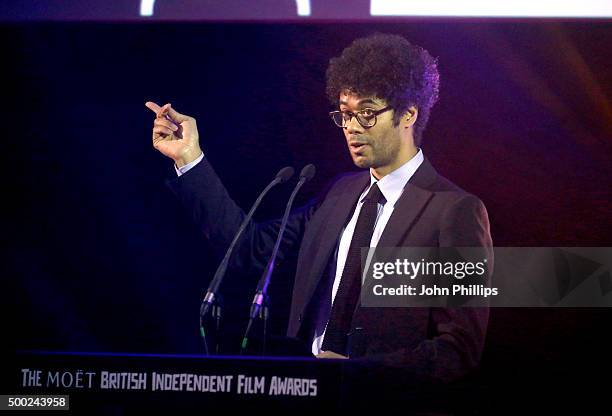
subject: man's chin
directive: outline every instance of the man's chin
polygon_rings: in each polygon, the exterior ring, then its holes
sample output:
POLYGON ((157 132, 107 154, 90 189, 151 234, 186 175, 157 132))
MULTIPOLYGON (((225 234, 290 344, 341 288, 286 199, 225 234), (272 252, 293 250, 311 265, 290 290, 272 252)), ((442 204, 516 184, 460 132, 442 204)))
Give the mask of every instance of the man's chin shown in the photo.
POLYGON ((364 169, 372 167, 372 164, 370 160, 366 158, 360 157, 354 157, 353 160, 354 164, 358 167, 364 169))

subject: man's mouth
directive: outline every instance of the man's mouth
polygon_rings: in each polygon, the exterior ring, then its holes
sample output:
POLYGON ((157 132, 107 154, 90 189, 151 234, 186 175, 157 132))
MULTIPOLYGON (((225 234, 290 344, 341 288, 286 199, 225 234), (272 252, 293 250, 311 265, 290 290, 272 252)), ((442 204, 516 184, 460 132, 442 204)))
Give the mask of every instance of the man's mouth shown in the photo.
POLYGON ((366 145, 368 144, 365 142, 350 142, 349 145, 352 149, 356 150, 360 149, 366 145))

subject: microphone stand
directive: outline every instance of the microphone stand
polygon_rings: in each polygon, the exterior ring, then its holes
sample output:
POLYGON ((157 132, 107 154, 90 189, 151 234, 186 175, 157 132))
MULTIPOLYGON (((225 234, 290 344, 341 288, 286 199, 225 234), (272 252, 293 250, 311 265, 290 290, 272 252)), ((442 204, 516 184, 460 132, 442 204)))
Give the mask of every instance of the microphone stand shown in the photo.
POLYGON ((251 306, 249 320, 242 340, 240 354, 241 355, 246 351, 248 344, 249 336, 254 320, 258 318, 263 320, 263 350, 262 352, 265 356, 266 348, 267 324, 269 317, 268 297, 267 292, 270 282, 279 248, 286 226, 293 202, 298 192, 303 185, 305 183, 313 177, 316 171, 314 165, 310 164, 303 168, 300 174, 300 178, 291 195, 286 206, 277 238, 270 258, 258 284, 251 306))
MULTIPOLYGON (((213 305, 215 310, 215 318, 217 329, 220 329, 221 315, 220 306, 217 301, 218 292, 228 266, 231 255, 239 239, 242 235, 257 208, 260 204, 263 198, 269 191, 273 187, 288 180, 294 174, 294 169, 290 167, 285 167, 278 172, 276 176, 264 189, 260 194, 243 220, 231 243, 218 267, 214 276, 209 286, 201 304, 199 316, 199 325, 200 333, 204 347, 205 355, 209 355, 209 351, 204 324, 204 319, 213 305)), ((219 342, 217 336, 216 351, 219 352, 219 342)))

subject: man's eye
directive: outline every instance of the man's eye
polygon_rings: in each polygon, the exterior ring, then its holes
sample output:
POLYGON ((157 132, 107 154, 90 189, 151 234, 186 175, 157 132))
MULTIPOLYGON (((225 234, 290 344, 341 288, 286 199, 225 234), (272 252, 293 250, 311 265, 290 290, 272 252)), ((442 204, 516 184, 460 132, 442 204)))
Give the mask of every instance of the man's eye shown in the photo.
POLYGON ((365 118, 373 117, 374 115, 374 110, 370 109, 365 109, 360 112, 362 116, 367 117, 365 118))

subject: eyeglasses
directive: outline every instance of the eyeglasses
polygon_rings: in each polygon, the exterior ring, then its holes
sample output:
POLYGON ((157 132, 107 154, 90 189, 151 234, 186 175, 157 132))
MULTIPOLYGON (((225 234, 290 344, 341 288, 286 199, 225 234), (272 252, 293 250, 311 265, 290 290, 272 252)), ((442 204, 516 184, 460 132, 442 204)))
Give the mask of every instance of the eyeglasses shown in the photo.
POLYGON ((342 128, 346 128, 354 116, 360 125, 365 128, 371 128, 376 124, 378 115, 392 109, 391 105, 378 110, 375 110, 367 108, 356 112, 346 111, 331 111, 329 114, 332 119, 337 126, 342 128))

